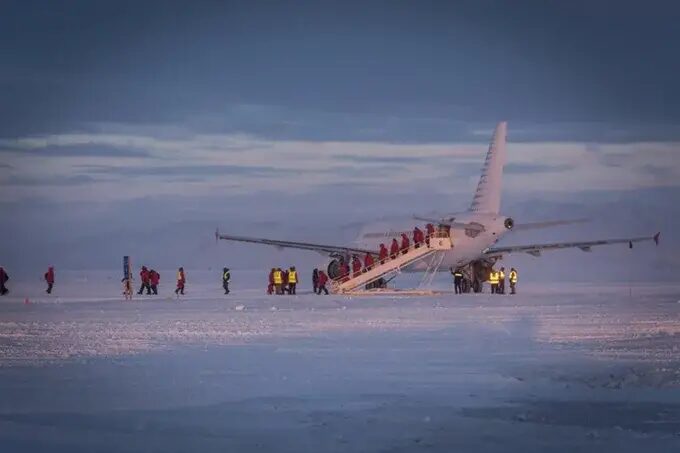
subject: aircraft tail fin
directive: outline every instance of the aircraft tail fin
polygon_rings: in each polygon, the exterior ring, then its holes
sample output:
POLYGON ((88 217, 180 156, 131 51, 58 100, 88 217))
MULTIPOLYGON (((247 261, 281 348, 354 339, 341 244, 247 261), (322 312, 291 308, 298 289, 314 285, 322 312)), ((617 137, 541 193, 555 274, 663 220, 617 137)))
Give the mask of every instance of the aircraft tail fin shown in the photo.
POLYGON ((501 199, 503 167, 505 163, 507 122, 500 122, 496 127, 491 141, 488 150, 474 197, 470 206, 469 210, 475 212, 499 213, 501 199))

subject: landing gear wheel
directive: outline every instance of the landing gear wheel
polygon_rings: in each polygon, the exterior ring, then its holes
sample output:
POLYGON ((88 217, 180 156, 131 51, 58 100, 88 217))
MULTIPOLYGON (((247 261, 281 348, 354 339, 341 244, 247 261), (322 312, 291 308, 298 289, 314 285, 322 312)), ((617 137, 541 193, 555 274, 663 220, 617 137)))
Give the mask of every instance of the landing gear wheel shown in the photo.
POLYGON ((473 281, 472 288, 475 294, 476 293, 481 293, 482 291, 482 286, 478 279, 477 281, 476 279, 473 281))
POLYGON ((463 279, 461 283, 461 289, 462 293, 469 293, 471 288, 470 285, 470 281, 467 279, 463 279))

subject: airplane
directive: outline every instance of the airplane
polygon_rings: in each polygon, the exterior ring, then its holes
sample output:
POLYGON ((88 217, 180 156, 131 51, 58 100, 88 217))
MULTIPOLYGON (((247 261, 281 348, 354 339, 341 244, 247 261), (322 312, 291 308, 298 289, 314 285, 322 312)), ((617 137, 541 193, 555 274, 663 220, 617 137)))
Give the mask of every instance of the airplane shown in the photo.
MULTIPOLYGON (((429 223, 447 231, 450 235, 454 247, 443 252, 436 270, 460 269, 464 274, 464 291, 480 292, 495 263, 505 255, 516 253, 526 253, 538 257, 545 251, 569 248, 577 248, 588 253, 595 246, 614 244, 628 244, 632 249, 633 243, 651 241, 658 245, 660 232, 651 236, 572 242, 563 242, 496 247, 497 243, 504 237, 514 231, 549 227, 579 222, 584 220, 555 221, 517 224, 514 219, 500 213, 503 171, 506 155, 507 122, 499 122, 496 127, 489 146, 474 196, 467 211, 436 219, 416 217, 404 222, 377 223, 365 226, 354 241, 346 245, 333 245, 220 234, 216 231, 216 239, 268 245, 280 248, 289 248, 313 251, 328 256, 327 270, 330 279, 339 278, 340 263, 349 261, 352 256, 377 255, 381 243, 389 247, 393 238, 400 239, 403 232, 410 236, 417 221, 429 223)), ((418 272, 426 271, 432 265, 426 258, 409 264, 405 271, 418 272)))

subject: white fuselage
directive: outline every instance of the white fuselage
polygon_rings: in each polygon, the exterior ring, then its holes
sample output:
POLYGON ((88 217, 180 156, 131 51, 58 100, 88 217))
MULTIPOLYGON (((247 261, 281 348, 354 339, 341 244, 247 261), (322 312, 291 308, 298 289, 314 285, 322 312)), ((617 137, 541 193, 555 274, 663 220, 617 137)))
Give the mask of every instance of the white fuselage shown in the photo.
MULTIPOLYGON (((451 228, 451 233, 453 248, 446 252, 440 269, 446 270, 451 267, 461 266, 484 257, 484 252, 502 238, 509 230, 504 224, 506 217, 499 214, 490 214, 470 212, 457 215, 455 219, 456 224, 478 224, 483 226, 482 231, 462 228, 455 226, 451 228)), ((421 222, 412 219, 403 221, 385 222, 370 224, 364 227, 359 235, 352 245, 358 248, 378 251, 382 242, 388 249, 394 237, 401 244, 401 234, 405 232, 412 242, 413 230, 417 225, 423 232, 426 226, 421 222)), ((412 266, 409 270, 416 271, 424 270, 428 265, 424 260, 412 266)))

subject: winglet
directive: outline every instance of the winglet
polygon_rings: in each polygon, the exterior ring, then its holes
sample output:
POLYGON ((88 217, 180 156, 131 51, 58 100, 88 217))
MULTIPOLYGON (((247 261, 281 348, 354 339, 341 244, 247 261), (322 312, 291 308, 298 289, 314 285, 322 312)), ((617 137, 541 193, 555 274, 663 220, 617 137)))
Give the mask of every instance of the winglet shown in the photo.
POLYGON ((659 244, 660 236, 660 232, 657 232, 653 237, 653 239, 656 245, 658 246, 659 244))

